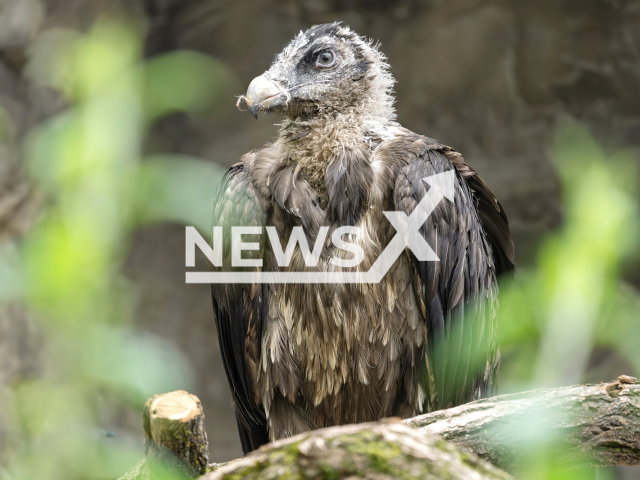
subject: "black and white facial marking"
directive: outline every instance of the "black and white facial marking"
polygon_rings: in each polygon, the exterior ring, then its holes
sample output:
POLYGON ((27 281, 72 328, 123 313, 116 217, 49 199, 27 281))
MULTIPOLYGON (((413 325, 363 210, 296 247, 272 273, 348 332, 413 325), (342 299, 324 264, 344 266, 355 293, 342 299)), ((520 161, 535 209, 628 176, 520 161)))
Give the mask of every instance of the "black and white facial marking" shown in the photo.
POLYGON ((291 119, 341 114, 349 110, 356 110, 358 114, 387 121, 394 117, 392 91, 394 81, 389 72, 385 58, 371 42, 356 34, 348 28, 337 23, 314 26, 305 32, 300 32, 281 53, 277 55, 270 68, 262 75, 252 81, 244 99, 256 117, 258 112, 277 112, 291 119))

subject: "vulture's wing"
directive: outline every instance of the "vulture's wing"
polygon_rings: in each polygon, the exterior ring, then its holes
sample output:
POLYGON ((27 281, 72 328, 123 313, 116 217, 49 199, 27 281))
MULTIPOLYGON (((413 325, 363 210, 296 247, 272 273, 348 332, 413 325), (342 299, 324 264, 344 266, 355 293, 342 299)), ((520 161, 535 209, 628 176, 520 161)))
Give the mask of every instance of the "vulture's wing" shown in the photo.
POLYGON ((466 164, 461 154, 449 147, 442 146, 443 152, 454 165, 459 173, 469 186, 477 202, 478 213, 484 229, 491 244, 492 248, 497 275, 499 276, 505 273, 512 275, 515 269, 515 253, 508 220, 504 209, 495 195, 489 187, 473 168, 466 164))
MULTIPOLYGON (((231 390, 243 451, 247 453, 268 442, 266 419, 262 408, 256 403, 249 369, 255 368, 260 348, 260 309, 262 290, 259 285, 227 284, 212 284, 211 291, 221 353, 226 373, 231 390)), ((241 162, 230 169, 220 183, 216 196, 212 223, 223 227, 223 263, 225 271, 232 270, 230 266, 231 252, 231 226, 265 226, 265 216, 258 194, 249 179, 245 164, 241 162)), ((256 257, 262 258, 264 247, 261 243, 261 248, 256 257)), ((255 151, 247 155, 256 155, 255 151)))
MULTIPOLYGON (((407 136, 392 150, 401 158, 394 189, 395 209, 410 214, 429 188, 422 178, 456 168, 456 179, 454 183, 455 201, 442 200, 421 228, 421 232, 441 260, 437 262, 420 262, 410 253, 413 270, 413 287, 428 329, 428 346, 425 377, 428 410, 440 409, 464 403, 491 394, 499 356, 495 328, 497 300, 496 271, 491 244, 499 241, 483 230, 478 208, 485 204, 482 196, 475 196, 464 174, 452 164, 443 145, 426 137, 407 136)), ((510 240, 508 230, 499 233, 510 240)), ((509 259, 509 252, 498 253, 509 259)))

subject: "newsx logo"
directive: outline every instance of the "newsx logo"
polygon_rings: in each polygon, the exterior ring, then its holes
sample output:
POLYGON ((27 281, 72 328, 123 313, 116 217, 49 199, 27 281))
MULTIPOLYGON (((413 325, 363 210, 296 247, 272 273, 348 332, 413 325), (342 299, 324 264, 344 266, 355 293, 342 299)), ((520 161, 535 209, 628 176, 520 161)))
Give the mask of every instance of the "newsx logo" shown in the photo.
MULTIPOLYGON (((423 178, 430 188, 410 215, 396 211, 384 211, 384 215, 396 230, 396 234, 368 271, 306 271, 302 272, 282 271, 273 272, 261 271, 262 259, 242 258, 242 251, 260 250, 259 242, 242 242, 242 236, 262 234, 266 230, 278 266, 288 268, 297 244, 300 249, 307 267, 316 267, 330 227, 324 226, 320 228, 313 249, 309 247, 302 227, 294 227, 284 250, 274 226, 259 227, 236 226, 231 228, 231 266, 259 269, 252 271, 242 271, 186 272, 186 283, 379 283, 405 249, 409 248, 419 261, 439 261, 438 256, 418 231, 444 197, 454 203, 454 191, 455 171, 451 170, 423 178)), ((221 225, 212 228, 213 247, 192 227, 186 227, 186 267, 195 267, 195 248, 198 247, 215 267, 222 267, 223 232, 221 225)), ((346 234, 358 237, 361 228, 353 226, 342 226, 333 231, 331 239, 335 247, 353 253, 352 257, 348 259, 333 256, 330 261, 333 265, 344 268, 357 267, 364 258, 364 252, 359 245, 342 239, 346 234)))

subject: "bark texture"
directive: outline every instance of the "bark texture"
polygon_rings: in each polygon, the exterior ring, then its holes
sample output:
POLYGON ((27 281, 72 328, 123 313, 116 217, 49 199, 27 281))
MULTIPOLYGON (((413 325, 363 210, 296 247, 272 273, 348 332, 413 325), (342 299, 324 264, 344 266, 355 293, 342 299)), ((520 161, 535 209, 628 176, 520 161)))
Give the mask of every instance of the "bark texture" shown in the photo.
POLYGON ((415 417, 404 421, 426 435, 440 435, 445 439, 474 453, 507 471, 516 471, 527 468, 528 454, 535 448, 554 449, 553 461, 566 466, 595 466, 640 465, 640 387, 632 377, 620 376, 616 381, 608 384, 577 386, 539 390, 495 397, 449 409, 415 417))

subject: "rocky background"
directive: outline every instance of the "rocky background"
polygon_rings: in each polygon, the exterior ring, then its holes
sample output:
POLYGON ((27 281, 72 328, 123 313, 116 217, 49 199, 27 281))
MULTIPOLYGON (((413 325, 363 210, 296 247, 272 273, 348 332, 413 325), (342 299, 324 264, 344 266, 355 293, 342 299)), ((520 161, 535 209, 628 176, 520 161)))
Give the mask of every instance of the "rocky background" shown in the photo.
MULTIPOLYGON (((176 49, 192 49, 212 55, 227 65, 238 77, 219 100, 215 112, 204 115, 175 114, 158 121, 146 141, 148 153, 176 153, 199 157, 228 167, 244 153, 275 136, 274 119, 262 118, 257 123, 250 114, 235 110, 235 95, 243 93, 251 79, 265 70, 276 53, 299 31, 312 25, 340 19, 361 34, 380 40, 396 78, 398 120, 406 127, 438 139, 462 152, 498 194, 511 220, 519 265, 531 263, 543 234, 562 223, 561 190, 548 152, 556 123, 567 115, 587 124, 600 143, 612 149, 640 150, 640 0, 629 0, 373 0, 0 0, 0 103, 6 113, 0 117, 0 239, 3 248, 14 248, 37 216, 39 197, 22 173, 20 149, 26 133, 35 124, 66 107, 58 95, 35 82, 31 73, 34 39, 38 33, 51 28, 87 29, 99 15, 112 10, 129 10, 147 24, 146 55, 150 56, 176 49)), ((175 343, 196 371, 192 391, 202 399, 207 418, 212 461, 236 458, 241 452, 216 338, 207 285, 184 284, 184 230, 181 225, 163 224, 143 228, 133 236, 125 270, 140 292, 138 327, 175 343)), ((38 333, 17 305, 0 310, 0 384, 37 374, 40 365, 38 333)), ((612 380, 626 367, 603 352, 595 352, 592 381, 612 380)), ((137 411, 110 428, 142 438, 137 411)), ((639 274, 629 271, 628 278, 638 284, 639 274)))

